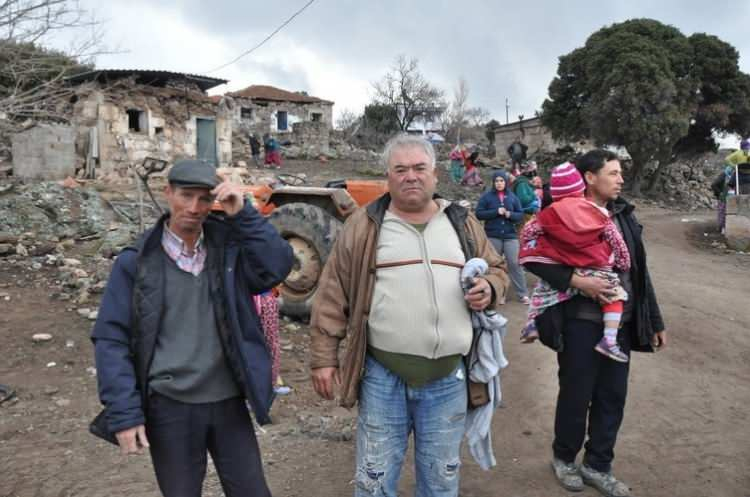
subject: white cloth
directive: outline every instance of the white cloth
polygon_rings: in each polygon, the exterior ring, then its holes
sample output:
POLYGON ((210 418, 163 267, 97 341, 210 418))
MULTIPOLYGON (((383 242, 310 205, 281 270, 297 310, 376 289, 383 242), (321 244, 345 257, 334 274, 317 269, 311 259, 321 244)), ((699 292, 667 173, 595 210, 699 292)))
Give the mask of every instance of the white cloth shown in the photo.
MULTIPOLYGON (((504 354, 502 342, 507 330, 507 319, 496 311, 486 310, 479 312, 472 312, 472 323, 476 342, 470 353, 468 374, 470 379, 475 382, 488 384, 489 402, 483 406, 468 410, 465 427, 465 437, 471 454, 482 469, 487 470, 496 465, 492 444, 491 433, 492 418, 495 409, 501 405, 502 397, 500 375, 502 369, 508 366, 508 362, 504 354)), ((469 288, 471 279, 482 275, 487 271, 488 265, 483 259, 473 258, 467 262, 461 273, 461 279, 465 292, 469 288)))

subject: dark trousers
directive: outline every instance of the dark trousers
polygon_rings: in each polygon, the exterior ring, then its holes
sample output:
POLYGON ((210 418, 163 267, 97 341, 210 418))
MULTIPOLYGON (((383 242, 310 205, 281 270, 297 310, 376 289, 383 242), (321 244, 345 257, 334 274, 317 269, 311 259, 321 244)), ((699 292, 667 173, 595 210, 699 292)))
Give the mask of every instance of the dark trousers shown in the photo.
MULTIPOLYGON (((566 462, 573 462, 581 448, 588 428, 588 439, 585 445, 584 463, 598 471, 607 472, 611 470, 617 434, 622 421, 627 391, 629 364, 615 361, 595 351, 594 347, 603 335, 603 325, 589 321, 572 319, 566 322, 564 330, 564 350, 558 354, 559 392, 555 420, 555 435, 553 450, 555 457, 566 462)), ((620 329, 618 341, 623 351, 629 353, 630 349, 628 329, 620 329)))
POLYGON ((155 393, 150 398, 146 428, 153 463, 160 490, 165 497, 200 497, 207 464, 207 452, 210 453, 226 497, 271 497, 264 477, 259 448, 244 399, 235 398, 213 403, 186 404, 155 393))

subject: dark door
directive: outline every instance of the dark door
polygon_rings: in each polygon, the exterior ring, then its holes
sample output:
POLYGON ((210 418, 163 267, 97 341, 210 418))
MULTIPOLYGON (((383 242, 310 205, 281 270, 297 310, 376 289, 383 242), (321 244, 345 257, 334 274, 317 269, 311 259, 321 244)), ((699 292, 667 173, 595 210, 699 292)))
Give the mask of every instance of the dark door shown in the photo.
POLYGON ((217 160, 216 143, 216 125, 214 120, 208 119, 203 119, 197 118, 197 158, 206 162, 216 167, 217 160))
POLYGON ((277 129, 281 131, 283 131, 287 130, 288 126, 288 119, 287 112, 285 111, 278 111, 277 114, 277 129))

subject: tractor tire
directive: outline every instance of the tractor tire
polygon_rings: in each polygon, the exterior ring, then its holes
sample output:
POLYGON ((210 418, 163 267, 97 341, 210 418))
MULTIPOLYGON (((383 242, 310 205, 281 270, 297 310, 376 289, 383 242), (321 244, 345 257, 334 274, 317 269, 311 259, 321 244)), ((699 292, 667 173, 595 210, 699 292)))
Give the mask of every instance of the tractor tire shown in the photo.
POLYGON ((342 228, 343 223, 318 206, 304 203, 288 203, 274 210, 269 217, 269 221, 292 246, 294 254, 294 265, 288 277, 279 287, 280 295, 279 305, 281 313, 287 316, 305 320, 309 319, 313 298, 317 290, 320 276, 338 235, 342 228))

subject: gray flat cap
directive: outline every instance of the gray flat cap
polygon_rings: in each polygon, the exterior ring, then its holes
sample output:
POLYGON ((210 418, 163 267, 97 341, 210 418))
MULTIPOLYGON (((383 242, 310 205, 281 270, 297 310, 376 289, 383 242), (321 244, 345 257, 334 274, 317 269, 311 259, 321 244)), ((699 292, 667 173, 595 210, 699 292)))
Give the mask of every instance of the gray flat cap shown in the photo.
POLYGON ((182 159, 175 162, 168 174, 168 182, 175 186, 185 188, 206 188, 213 189, 221 182, 214 167, 200 160, 192 159, 182 159))

